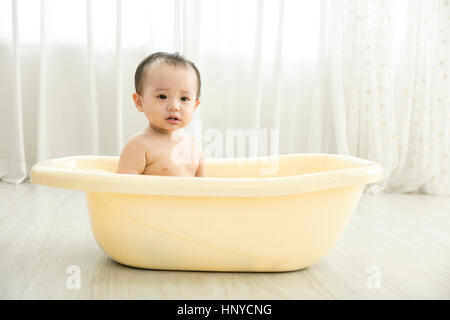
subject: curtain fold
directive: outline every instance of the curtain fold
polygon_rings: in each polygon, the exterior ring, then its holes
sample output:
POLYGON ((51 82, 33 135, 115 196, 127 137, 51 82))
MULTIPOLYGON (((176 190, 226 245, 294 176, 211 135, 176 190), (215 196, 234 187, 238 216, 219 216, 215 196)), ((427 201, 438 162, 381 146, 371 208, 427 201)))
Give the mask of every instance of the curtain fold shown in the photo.
POLYGON ((116 38, 115 61, 116 65, 115 66, 116 71, 115 72, 116 85, 115 89, 116 97, 116 106, 115 110, 117 111, 116 120, 117 118, 116 126, 117 138, 116 140, 118 144, 117 146, 117 150, 122 150, 124 144, 123 141, 124 136, 123 131, 123 120, 122 103, 123 99, 122 92, 123 88, 122 83, 122 24, 122 0, 116 0, 116 38))
MULTIPOLYGON (((384 165, 385 177, 383 181, 367 188, 366 192, 415 192, 438 195, 450 195, 450 81, 450 5, 447 0, 323 0, 319 1, 273 0, 226 1, 222 0, 123 1, 93 0, 13 0, 0 2, 0 160, 0 180, 18 184, 26 179, 33 164, 43 159, 82 154, 119 155, 126 141, 147 124, 142 114, 136 111, 131 96, 134 91, 134 74, 137 64, 154 51, 180 52, 196 63, 202 75, 201 103, 188 129, 201 141, 209 129, 219 130, 225 136, 226 129, 279 129, 279 153, 315 152, 347 154, 377 161, 384 165)), ((269 154, 271 150, 260 150, 260 155, 269 154)), ((208 157, 227 156, 223 154, 208 154, 208 157)))
POLYGON ((90 116, 91 127, 92 137, 92 154, 97 155, 99 154, 99 115, 98 100, 97 93, 98 91, 96 83, 97 81, 95 65, 96 65, 95 60, 94 46, 93 35, 93 23, 92 0, 86 0, 87 33, 86 37, 87 41, 87 59, 88 79, 89 89, 88 89, 90 116))
POLYGON ((5 176, 4 180, 8 182, 19 183, 23 181, 26 177, 26 169, 24 155, 24 141, 22 111, 22 105, 20 79, 21 70, 20 55, 20 48, 18 40, 19 22, 17 3, 13 3, 12 8, 12 32, 14 38, 12 42, 12 70, 12 86, 6 86, 12 89, 12 96, 7 100, 13 107, 10 118, 6 124, 5 120, 2 135, 9 138, 6 144, 2 149, 0 161, 0 176, 5 176), (10 173, 9 175, 4 173, 10 173))
MULTIPOLYGON (((36 145, 37 149, 37 159, 46 159, 50 157, 51 153, 48 149, 49 145, 49 138, 47 133, 49 128, 49 125, 47 119, 48 115, 47 82, 47 23, 46 25, 47 17, 46 10, 47 12, 46 0, 42 0, 40 3, 40 16, 39 53, 38 94, 37 98, 38 102, 37 115, 38 113, 37 130, 37 141, 36 145)), ((16 3, 19 1, 13 1, 16 3)))

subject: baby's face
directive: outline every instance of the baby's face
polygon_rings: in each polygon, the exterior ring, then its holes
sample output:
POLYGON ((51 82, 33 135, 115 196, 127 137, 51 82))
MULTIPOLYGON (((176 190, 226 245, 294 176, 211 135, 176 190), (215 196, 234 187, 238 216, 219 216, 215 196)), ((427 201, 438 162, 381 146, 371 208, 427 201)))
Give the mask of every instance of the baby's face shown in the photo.
POLYGON ((197 79, 195 71, 190 67, 171 66, 161 61, 153 64, 147 70, 141 97, 136 94, 133 97, 139 111, 144 113, 149 122, 151 127, 162 133, 170 133, 188 125, 192 118, 200 100, 196 100, 197 88, 197 79))

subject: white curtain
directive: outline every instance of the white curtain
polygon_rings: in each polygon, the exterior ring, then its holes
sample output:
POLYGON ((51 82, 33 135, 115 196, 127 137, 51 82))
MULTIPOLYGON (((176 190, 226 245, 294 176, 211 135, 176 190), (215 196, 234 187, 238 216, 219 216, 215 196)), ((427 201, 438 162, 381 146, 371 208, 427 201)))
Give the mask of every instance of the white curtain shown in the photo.
POLYGON ((128 139, 147 124, 143 115, 135 110, 132 101, 134 71, 140 60, 154 51, 179 51, 197 64, 202 75, 202 101, 189 130, 199 137, 208 129, 279 128, 279 153, 315 152, 348 154, 380 162, 385 168, 385 179, 367 190, 371 193, 385 192, 417 192, 439 195, 450 195, 450 139, 450 5, 447 0, 325 0, 321 1, 275 0, 176 0, 172 1, 122 0, 0 0, 0 180, 18 184, 28 177, 30 168, 36 161, 63 156, 87 154, 118 155, 128 139))
POLYGON ((416 192, 439 195, 450 195, 450 161, 449 157, 450 141, 450 43, 450 4, 448 0, 357 1, 324 1, 321 10, 321 29, 319 57, 314 88, 315 92, 311 107, 310 128, 308 136, 308 150, 325 151, 354 155, 382 162, 386 178, 380 183, 371 187, 370 192, 416 192))

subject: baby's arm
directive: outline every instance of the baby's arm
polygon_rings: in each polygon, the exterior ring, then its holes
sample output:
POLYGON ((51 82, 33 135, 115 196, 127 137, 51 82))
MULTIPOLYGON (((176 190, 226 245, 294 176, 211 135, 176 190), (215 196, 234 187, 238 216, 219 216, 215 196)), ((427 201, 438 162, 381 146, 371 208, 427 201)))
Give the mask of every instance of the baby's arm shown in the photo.
POLYGON ((141 174, 145 170, 146 164, 146 149, 141 136, 136 136, 130 139, 122 151, 120 157, 119 162, 116 173, 131 174, 141 174))
POLYGON ((202 155, 201 159, 199 163, 199 166, 196 172, 196 177, 207 177, 206 169, 205 167, 203 155, 202 155))
POLYGON ((203 153, 202 147, 200 142, 196 141, 195 142, 198 149, 200 161, 199 159, 199 165, 195 174, 196 177, 207 177, 206 169, 205 167, 203 153))

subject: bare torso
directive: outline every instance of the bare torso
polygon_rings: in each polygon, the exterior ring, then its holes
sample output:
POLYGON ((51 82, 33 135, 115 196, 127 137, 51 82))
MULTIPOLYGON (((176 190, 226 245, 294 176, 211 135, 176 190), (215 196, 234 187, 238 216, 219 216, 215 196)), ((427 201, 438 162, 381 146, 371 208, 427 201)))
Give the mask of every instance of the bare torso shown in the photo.
POLYGON ((190 134, 181 134, 175 138, 171 138, 167 136, 162 136, 148 130, 140 133, 140 138, 143 139, 145 147, 146 166, 142 174, 149 175, 176 176, 195 176, 199 166, 199 162, 201 154, 201 150, 198 142, 194 141, 190 134))

